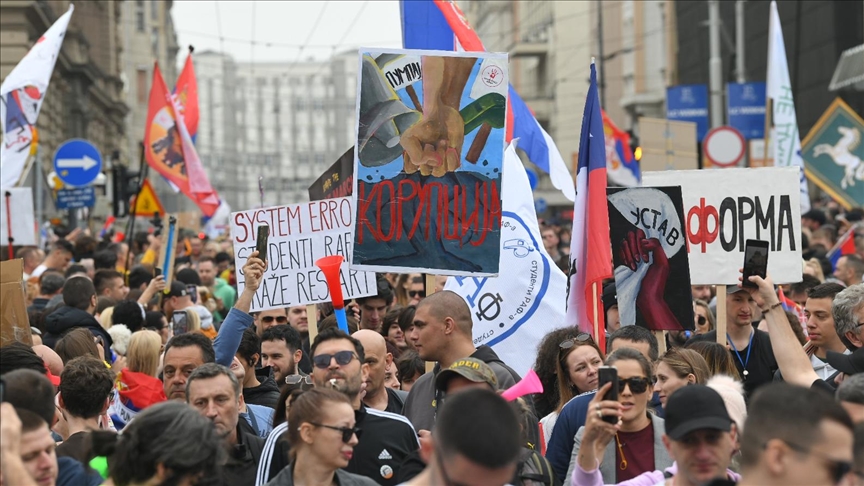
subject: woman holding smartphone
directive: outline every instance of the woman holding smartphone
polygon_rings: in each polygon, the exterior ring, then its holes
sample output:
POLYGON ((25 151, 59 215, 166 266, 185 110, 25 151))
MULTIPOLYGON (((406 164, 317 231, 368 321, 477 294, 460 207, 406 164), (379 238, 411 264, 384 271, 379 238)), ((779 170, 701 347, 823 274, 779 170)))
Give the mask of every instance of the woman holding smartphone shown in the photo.
POLYGON ((589 472, 600 468, 604 484, 614 484, 631 479, 647 471, 663 470, 673 464, 662 441, 664 430, 664 420, 648 412, 648 403, 651 397, 654 378, 651 363, 639 352, 630 348, 622 348, 611 354, 606 361, 606 365, 617 369, 618 381, 618 400, 605 400, 606 393, 611 390, 613 383, 604 384, 590 403, 585 424, 577 433, 565 484, 570 484, 574 469, 578 466, 582 471, 589 472), (608 423, 603 417, 618 418, 617 423, 608 423))

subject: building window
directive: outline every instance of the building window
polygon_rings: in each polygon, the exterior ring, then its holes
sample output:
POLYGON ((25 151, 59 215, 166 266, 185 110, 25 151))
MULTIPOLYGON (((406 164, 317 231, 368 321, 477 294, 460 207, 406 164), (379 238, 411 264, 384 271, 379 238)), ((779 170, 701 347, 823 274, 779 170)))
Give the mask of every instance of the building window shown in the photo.
POLYGON ((136 0, 135 7, 135 11, 136 27, 138 32, 146 32, 145 18, 145 14, 144 10, 145 8, 145 4, 143 0, 136 0))
POLYGON ((151 47, 153 56, 159 58, 159 31, 158 27, 153 27, 151 30, 151 47))
POLYGON ((138 69, 136 73, 136 80, 137 100, 138 104, 145 104, 148 102, 147 77, 147 69, 138 69))
POLYGON ((159 2, 154 1, 150 3, 151 7, 151 20, 156 21, 158 21, 159 17, 159 12, 160 2, 159 2))

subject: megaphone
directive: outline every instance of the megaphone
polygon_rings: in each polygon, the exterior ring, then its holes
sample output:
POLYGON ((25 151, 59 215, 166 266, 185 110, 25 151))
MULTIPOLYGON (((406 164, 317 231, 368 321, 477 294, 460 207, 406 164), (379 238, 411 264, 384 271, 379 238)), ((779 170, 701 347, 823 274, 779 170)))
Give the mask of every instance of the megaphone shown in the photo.
POLYGON ((512 401, 519 397, 535 393, 543 393, 543 386, 536 372, 532 368, 521 381, 503 392, 501 396, 508 401, 512 401))
POLYGON ((324 274, 330 294, 331 300, 333 305, 338 327, 347 334, 349 333, 346 314, 344 308, 344 299, 341 286, 340 274, 339 270, 344 259, 342 255, 333 255, 318 259, 315 263, 321 270, 324 274))

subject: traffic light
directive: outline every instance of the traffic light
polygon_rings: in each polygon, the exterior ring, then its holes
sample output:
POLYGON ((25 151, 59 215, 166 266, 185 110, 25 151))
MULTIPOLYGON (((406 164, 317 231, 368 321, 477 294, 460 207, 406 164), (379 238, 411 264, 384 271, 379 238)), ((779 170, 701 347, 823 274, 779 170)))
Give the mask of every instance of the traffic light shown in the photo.
POLYGON ((639 162, 642 157, 642 149, 640 143, 639 137, 631 130, 627 131, 630 141, 630 149, 636 161, 639 162))
POLYGON ((124 217, 129 214, 130 204, 130 199, 137 193, 140 182, 140 171, 129 171, 126 165, 118 164, 112 168, 113 176, 112 180, 113 196, 112 205, 114 216, 118 218, 124 217))

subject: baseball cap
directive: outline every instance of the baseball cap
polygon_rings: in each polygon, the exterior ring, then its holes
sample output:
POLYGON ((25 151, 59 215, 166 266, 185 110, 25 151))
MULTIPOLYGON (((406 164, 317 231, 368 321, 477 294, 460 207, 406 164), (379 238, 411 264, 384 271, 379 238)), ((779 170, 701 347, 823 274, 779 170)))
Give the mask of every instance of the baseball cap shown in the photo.
POLYGON ((828 351, 826 359, 833 368, 848 375, 852 375, 864 372, 864 348, 860 348, 849 354, 845 354, 832 351, 828 351))
POLYGON ((188 295, 188 291, 186 285, 181 282, 175 280, 171 283, 169 291, 166 295, 166 297, 182 297, 188 295))
POLYGON ((740 287, 736 284, 737 285, 726 285, 726 293, 727 295, 731 295, 740 292, 748 292, 748 290, 744 288, 740 287))
POLYGON ((477 383, 481 383, 485 382, 491 386, 493 390, 498 390, 498 382, 493 370, 483 361, 473 358, 463 358, 455 362, 448 368, 439 372, 435 382, 437 390, 445 390, 450 379, 456 376, 461 376, 466 379, 477 383))
POLYGON ((730 431, 732 422, 722 397, 717 391, 704 385, 695 384, 683 387, 676 391, 668 398, 665 410, 665 424, 666 434, 673 440, 682 440, 688 433, 702 429, 708 429, 726 431, 730 431))

